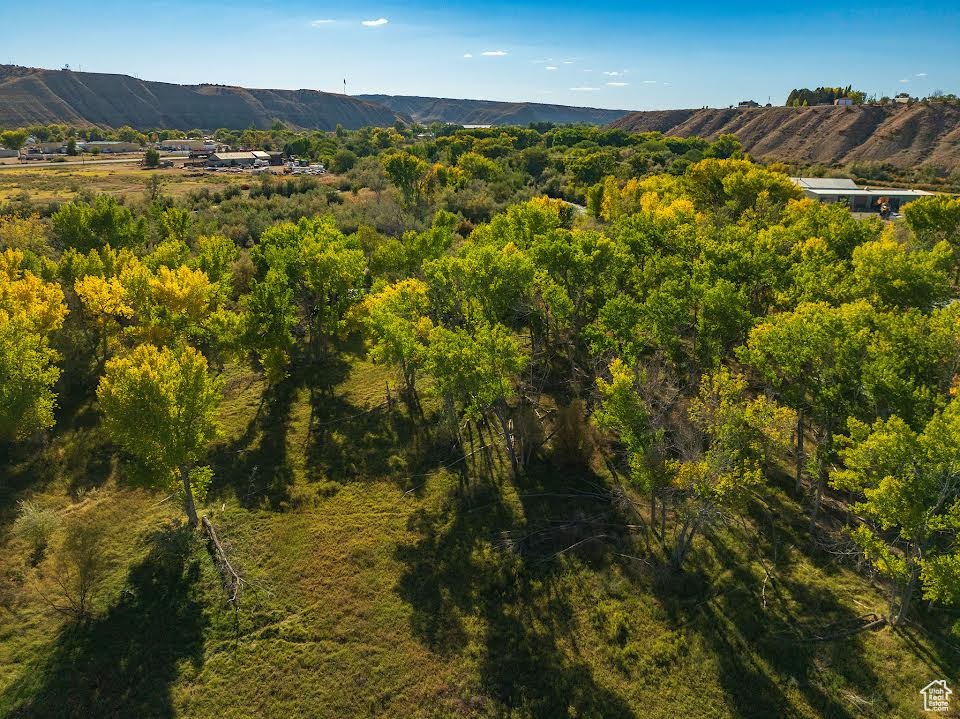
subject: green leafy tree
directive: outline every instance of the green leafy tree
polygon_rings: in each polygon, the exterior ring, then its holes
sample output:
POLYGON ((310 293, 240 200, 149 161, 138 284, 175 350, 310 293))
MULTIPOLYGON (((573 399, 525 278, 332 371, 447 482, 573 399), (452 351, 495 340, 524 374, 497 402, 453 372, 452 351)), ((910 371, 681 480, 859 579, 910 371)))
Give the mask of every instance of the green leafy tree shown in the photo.
POLYGON ((927 312, 951 296, 952 284, 949 272, 953 261, 953 253, 949 244, 941 240, 930 251, 920 250, 911 251, 888 235, 878 241, 865 243, 854 249, 852 261, 855 292, 878 305, 897 308, 916 307, 927 312))
POLYGON ((703 379, 698 397, 691 403, 689 412, 692 424, 706 447, 703 452, 670 464, 673 474, 673 485, 679 496, 675 499, 679 524, 674 541, 672 559, 675 569, 680 569, 696 535, 703 532, 720 519, 742 507, 747 497, 763 484, 763 470, 769 459, 789 443, 795 416, 790 410, 778 406, 763 396, 751 399, 747 396, 745 379, 723 368, 703 379))
POLYGON ((407 206, 411 205, 419 196, 419 184, 429 169, 429 165, 418 157, 407 152, 397 152, 386 156, 383 161, 383 166, 390 180, 400 191, 407 206))
POLYGON ((448 329, 442 326, 434 326, 426 353, 426 365, 452 421, 459 413, 468 421, 481 422, 489 412, 498 420, 514 474, 519 474, 521 467, 521 457, 516 444, 511 419, 509 401, 515 394, 515 386, 528 359, 503 325, 481 323, 468 328, 448 329))
POLYGON ((288 278, 281 270, 270 269, 263 280, 254 282, 250 293, 244 297, 243 304, 245 322, 244 345, 256 352, 271 384, 278 384, 286 375, 295 341, 293 331, 297 324, 296 310, 292 299, 293 295, 288 278))
POLYGON ((114 442, 136 461, 142 477, 151 486, 165 491, 180 485, 189 524, 194 527, 198 522, 196 502, 203 501, 210 475, 194 466, 218 431, 217 412, 220 384, 208 375, 206 358, 196 350, 188 346, 177 350, 146 344, 138 347, 127 356, 110 360, 96 391, 104 419, 105 429, 114 442))
POLYGON ((893 582, 894 592, 891 602, 891 623, 898 624, 908 615, 918 584, 922 584, 925 598, 952 604, 960 600, 960 554, 957 543, 960 526, 960 400, 955 399, 941 412, 936 412, 920 431, 915 431, 896 415, 869 425, 854 419, 849 422, 850 437, 844 438, 840 454, 844 467, 831 473, 831 483, 839 489, 855 492, 862 500, 854 506, 854 511, 866 520, 851 532, 852 538, 879 572, 893 582))
POLYGON ((82 252, 108 245, 114 248, 142 246, 146 231, 146 220, 142 217, 135 219, 131 210, 121 205, 112 196, 98 195, 92 204, 76 201, 62 206, 51 218, 51 227, 54 237, 66 248, 72 248, 82 252))
POLYGON ((904 219, 922 246, 926 248, 933 248, 938 242, 947 241, 953 250, 956 271, 960 276, 960 199, 952 199, 945 195, 937 195, 930 197, 924 197, 908 204, 903 209, 904 219))
POLYGON ((346 149, 341 149, 336 152, 333 157, 331 163, 331 170, 337 174, 342 174, 348 172, 356 165, 358 158, 354 152, 346 149))
POLYGON ((650 525, 656 534, 657 523, 657 497, 665 486, 665 474, 653 451, 658 431, 652 427, 649 409, 638 388, 638 376, 617 357, 608 367, 610 377, 609 381, 601 377, 596 380, 601 403, 593 415, 593 421, 597 426, 614 434, 621 442, 630 482, 650 495, 650 525))
POLYGON ((0 133, 0 146, 13 150, 19 151, 25 145, 28 138, 28 132, 22 128, 17 130, 7 130, 0 133))
POLYGON ((746 344, 739 353, 741 359, 752 366, 779 393, 784 402, 798 412, 796 458, 797 462, 796 479, 798 492, 805 460, 803 442, 808 427, 814 430, 816 462, 811 500, 811 523, 815 522, 833 448, 833 436, 851 414, 855 414, 863 401, 862 372, 872 338, 871 329, 874 311, 868 303, 858 302, 836 308, 823 303, 802 304, 795 311, 775 314, 752 329, 746 344))
POLYGON ((367 297, 356 309, 372 342, 371 356, 374 361, 393 366, 399 370, 407 398, 413 403, 417 395, 416 388, 417 373, 423 361, 427 341, 433 328, 433 323, 427 315, 429 308, 426 283, 415 279, 407 279, 386 287, 378 292, 367 297))
POLYGON ((704 152, 704 157, 708 158, 727 159, 743 159, 743 150, 742 145, 736 135, 730 134, 721 134, 717 139, 710 144, 704 152))

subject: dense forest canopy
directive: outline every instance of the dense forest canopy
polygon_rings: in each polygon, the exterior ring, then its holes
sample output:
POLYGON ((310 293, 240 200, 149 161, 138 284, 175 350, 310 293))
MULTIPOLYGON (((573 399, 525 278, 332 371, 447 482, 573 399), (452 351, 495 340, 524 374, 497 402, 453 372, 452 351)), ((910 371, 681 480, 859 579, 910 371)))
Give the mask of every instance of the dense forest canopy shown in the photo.
MULTIPOLYGON (((751 567, 764 575, 761 613, 786 611, 790 634, 803 640, 817 602, 790 604, 784 555, 811 552, 808 567, 838 566, 876 582, 889 601, 871 625, 915 623, 957 633, 960 565, 960 200, 937 195, 911 203, 898 222, 854 218, 845 207, 806 200, 779 167, 753 164, 732 135, 711 142, 583 127, 545 127, 475 130, 436 126, 285 137, 281 128, 248 139, 335 166, 344 186, 267 176, 231 193, 168 196, 156 181, 138 199, 83 195, 56 208, 24 198, 4 204, 0 218, 0 442, 10 468, 59 438, 94 427, 116 482, 176 498, 190 527, 232 499, 260 492, 263 510, 294 512, 338 489, 280 474, 281 464, 260 460, 240 476, 236 458, 216 449, 232 414, 222 407, 243 382, 258 388, 256 417, 273 417, 298 387, 310 392, 313 463, 371 433, 315 420, 351 361, 384 369, 382 390, 394 430, 402 423, 412 439, 387 449, 382 475, 404 477, 404 493, 419 492, 435 471, 453 472, 458 487, 444 506, 457 528, 503 492, 563 497, 550 515, 528 507, 524 521, 459 560, 494 568, 471 591, 488 594, 520 614, 524 596, 538 593, 545 567, 637 556, 674 579, 747 570, 715 548, 727 532, 742 532, 751 567)), ((20 498, 20 540, 34 555, 1 598, 12 609, 29 602, 32 578, 54 605, 81 619, 102 611, 80 573, 51 575, 47 562, 68 562, 97 539, 80 509, 47 516, 28 500, 43 488, 27 484, 3 496, 20 498)), ((549 716, 566 706, 575 715, 627 715, 599 702, 582 671, 565 676, 570 692, 561 697, 537 688, 538 645, 510 644, 509 666, 525 657, 516 676, 488 672, 475 715, 549 716)), ((441 654, 475 629, 467 622, 427 633, 441 654)), ((359 453, 339 457, 332 483, 365 476, 359 453)), ((605 629, 623 667, 634 665, 623 629, 605 629)), ((235 599, 243 580, 220 555, 226 582, 235 599)), ((633 593, 626 570, 617 591, 633 593)))

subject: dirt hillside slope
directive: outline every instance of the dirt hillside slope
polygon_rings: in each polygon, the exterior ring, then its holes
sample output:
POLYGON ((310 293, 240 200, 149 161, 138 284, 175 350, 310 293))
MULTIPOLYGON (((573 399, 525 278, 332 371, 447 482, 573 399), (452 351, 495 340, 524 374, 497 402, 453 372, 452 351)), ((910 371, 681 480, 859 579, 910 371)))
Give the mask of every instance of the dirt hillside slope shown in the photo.
POLYGON ((525 125, 534 122, 551 122, 563 124, 604 124, 612 122, 626 114, 627 110, 617 110, 526 102, 503 102, 499 101, 387 95, 363 95, 359 97, 385 106, 399 113, 409 116, 420 123, 445 122, 460 124, 525 125))
POLYGON ((879 106, 729 109, 676 110, 629 113, 611 125, 633 132, 657 131, 676 136, 702 135, 711 139, 722 133, 735 133, 754 157, 801 163, 843 164, 858 161, 885 162, 904 168, 933 164, 951 171, 960 167, 960 109, 942 103, 932 104, 917 103, 907 106, 879 106))
POLYGON ((347 96, 310 90, 251 89, 216 85, 183 85, 146 81, 124 75, 36 69, 0 65, 0 127, 14 127, 35 124, 63 123, 77 125, 97 124, 115 127, 129 125, 138 129, 159 128, 183 129, 248 128, 268 129, 277 119, 294 128, 332 130, 339 123, 348 128, 392 125, 397 114, 386 107, 347 96))

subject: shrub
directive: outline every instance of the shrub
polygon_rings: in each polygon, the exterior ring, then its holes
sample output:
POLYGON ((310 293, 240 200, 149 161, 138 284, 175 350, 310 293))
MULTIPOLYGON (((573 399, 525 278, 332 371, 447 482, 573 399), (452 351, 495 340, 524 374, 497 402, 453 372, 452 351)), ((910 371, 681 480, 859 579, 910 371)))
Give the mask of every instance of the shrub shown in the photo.
POLYGON ((42 507, 37 503, 27 500, 20 500, 18 515, 14 525, 15 534, 32 545, 35 562, 43 557, 53 533, 59 525, 59 517, 56 511, 42 507))

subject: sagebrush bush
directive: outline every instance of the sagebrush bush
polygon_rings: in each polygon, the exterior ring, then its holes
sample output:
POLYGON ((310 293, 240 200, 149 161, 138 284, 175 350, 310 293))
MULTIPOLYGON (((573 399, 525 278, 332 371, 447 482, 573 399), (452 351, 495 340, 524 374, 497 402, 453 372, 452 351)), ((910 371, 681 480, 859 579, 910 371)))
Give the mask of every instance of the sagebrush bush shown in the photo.
POLYGON ((20 500, 18 514, 14 527, 15 533, 24 540, 31 544, 34 553, 38 558, 43 556, 52 535, 59 525, 59 516, 55 510, 45 508, 34 502, 27 500, 20 500))

